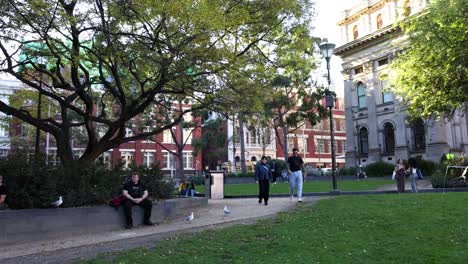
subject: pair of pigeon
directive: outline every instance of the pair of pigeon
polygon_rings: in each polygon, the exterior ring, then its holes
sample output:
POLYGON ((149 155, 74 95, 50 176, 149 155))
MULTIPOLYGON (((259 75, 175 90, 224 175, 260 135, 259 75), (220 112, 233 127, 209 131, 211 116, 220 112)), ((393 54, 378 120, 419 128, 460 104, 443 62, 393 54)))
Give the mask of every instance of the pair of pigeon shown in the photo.
MULTIPOLYGON (((194 214, 192 211, 191 213, 185 220, 189 222, 192 222, 194 219, 194 214)), ((223 210, 224 214, 224 216, 226 216, 230 215, 231 211, 229 210, 227 206, 225 206, 223 210)))

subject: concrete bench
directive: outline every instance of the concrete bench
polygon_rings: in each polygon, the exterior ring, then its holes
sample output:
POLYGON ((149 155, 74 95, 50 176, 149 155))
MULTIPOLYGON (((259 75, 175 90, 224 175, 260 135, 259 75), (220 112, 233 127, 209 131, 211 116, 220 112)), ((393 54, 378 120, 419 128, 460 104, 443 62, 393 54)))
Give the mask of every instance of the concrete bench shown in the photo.
MULTIPOLYGON (((122 205, 117 210, 110 206, 96 206, 94 207, 44 209, 6 210, 0 211, 0 246, 12 244, 30 242, 82 234, 92 233, 122 229, 125 224, 122 205)), ((153 204, 151 220, 156 223, 180 217, 196 209, 207 205, 209 201, 205 198, 194 197, 196 198, 184 198, 163 200, 153 204)), ((140 225, 143 220, 143 209, 138 206, 133 206, 132 211, 134 225, 140 225)))

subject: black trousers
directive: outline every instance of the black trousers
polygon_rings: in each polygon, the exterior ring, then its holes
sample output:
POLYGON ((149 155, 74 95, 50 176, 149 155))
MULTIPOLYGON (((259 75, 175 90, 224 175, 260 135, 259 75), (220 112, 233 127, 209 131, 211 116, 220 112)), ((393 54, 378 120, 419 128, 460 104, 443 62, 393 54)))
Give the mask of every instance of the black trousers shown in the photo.
POLYGON ((265 203, 267 203, 269 198, 269 180, 259 180, 259 199, 264 199, 265 203))
POLYGON ((144 209, 144 216, 143 220, 144 222, 148 222, 150 220, 152 208, 152 202, 148 199, 147 198, 137 204, 128 199, 125 200, 123 204, 124 208, 124 212, 126 220, 126 224, 129 225, 133 225, 132 212, 132 208, 134 205, 138 205, 144 209))

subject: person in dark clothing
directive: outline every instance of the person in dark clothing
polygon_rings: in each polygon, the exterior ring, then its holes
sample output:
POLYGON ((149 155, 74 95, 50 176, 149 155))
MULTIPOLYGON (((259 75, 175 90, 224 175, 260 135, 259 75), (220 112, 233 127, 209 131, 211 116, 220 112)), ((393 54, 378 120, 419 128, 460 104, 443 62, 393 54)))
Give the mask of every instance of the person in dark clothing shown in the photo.
POLYGON ((403 160, 401 159, 399 159, 395 168, 394 175, 394 179, 396 180, 397 184, 397 191, 400 193, 404 193, 405 191, 405 181, 406 171, 406 167, 403 160))
POLYGON ((5 209, 9 208, 8 207, 6 204, 6 197, 7 195, 5 186, 3 184, 3 177, 4 176, 0 175, 0 210, 5 209))
POLYGON ((144 225, 153 225, 150 219, 151 215, 152 206, 152 202, 148 198, 148 192, 144 184, 140 181, 138 173, 133 173, 131 179, 124 184, 123 190, 123 194, 126 198, 123 204, 124 206, 124 212, 126 219, 126 228, 129 229, 133 227, 132 212, 132 208, 134 205, 138 205, 144 209, 144 225))
POLYGON ((264 200, 264 204, 268 206, 269 192, 269 185, 270 181, 272 178, 272 172, 270 167, 267 163, 267 157, 263 156, 260 163, 256 165, 255 170, 255 179, 256 181, 259 185, 259 203, 262 203, 262 199, 264 200))
POLYGON ((293 148, 293 155, 288 158, 287 163, 289 176, 290 186, 290 199, 292 202, 295 187, 297 186, 297 194, 298 202, 302 202, 303 177, 302 171, 303 169, 303 165, 304 163, 302 159, 298 154, 298 150, 297 148, 293 148))

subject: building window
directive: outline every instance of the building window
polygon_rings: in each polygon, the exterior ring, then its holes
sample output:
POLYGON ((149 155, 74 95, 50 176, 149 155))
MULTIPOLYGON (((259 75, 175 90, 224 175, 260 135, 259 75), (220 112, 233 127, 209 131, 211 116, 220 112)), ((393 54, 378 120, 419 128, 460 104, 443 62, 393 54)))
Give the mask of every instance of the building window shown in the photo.
POLYGON ((184 151, 183 156, 184 169, 193 169, 193 156, 192 152, 185 152, 184 151))
POLYGON ((346 141, 341 141, 342 153, 343 154, 347 153, 346 152, 346 141))
POLYGON ((172 137, 171 130, 169 129, 167 129, 163 131, 163 143, 173 143, 173 139, 172 137))
POLYGON ((358 67, 354 69, 354 74, 358 74, 363 72, 363 67, 358 67))
POLYGON ((144 152, 143 155, 143 164, 147 167, 151 167, 154 163, 154 153, 150 152, 144 152))
POLYGON ((376 19, 377 29, 381 29, 383 25, 382 15, 380 14, 379 14, 376 19))
POLYGON ((359 108, 365 108, 366 106, 366 91, 365 87, 363 83, 359 83, 357 87, 358 102, 359 108))
POLYGON ((168 169, 175 168, 174 159, 172 154, 166 151, 164 151, 163 154, 163 167, 164 169, 168 169))
POLYGON ((384 58, 379 60, 378 59, 377 64, 379 67, 384 65, 388 64, 389 61, 388 58, 384 58))
POLYGON ((298 147, 300 148, 300 152, 305 153, 309 152, 308 151, 307 144, 307 138, 305 137, 299 136, 301 137, 297 137, 298 147))
POLYGON ((318 138, 317 140, 316 138, 316 153, 320 154, 321 153, 325 153, 325 140, 323 139, 318 138))
POLYGON ((413 147, 415 151, 425 151, 426 147, 425 130, 425 128, 424 123, 422 119, 417 119, 414 123, 412 127, 413 135, 413 139, 414 145, 413 147))
POLYGON ((357 39, 359 35, 358 31, 358 27, 356 24, 353 28, 353 39, 355 40, 357 39))
POLYGON ((98 161, 102 164, 108 167, 109 169, 111 166, 111 151, 107 151, 103 153, 99 156, 98 161))
POLYGON ((380 81, 381 82, 382 98, 382 102, 385 103, 392 102, 393 100, 393 95, 388 89, 388 79, 385 78, 380 81))
POLYGON ((404 8, 403 15, 405 16, 409 16, 411 13, 411 2, 412 1, 408 0, 404 3, 404 8))
POLYGON ((183 144, 191 144, 192 142, 192 137, 193 133, 191 132, 193 132, 191 128, 187 128, 189 129, 183 129, 183 137, 184 139, 183 144))
POLYGON ((368 154, 368 132, 367 128, 363 127, 359 130, 359 152, 361 156, 367 156, 368 154))
POLYGON ((395 150, 395 141, 394 128, 392 124, 390 123, 385 123, 384 128, 384 145, 385 149, 384 150, 386 154, 393 155, 395 150))
POLYGON ((128 169, 132 164, 134 159, 133 154, 133 152, 127 151, 123 151, 125 152, 121 152, 121 160, 123 168, 128 169))

